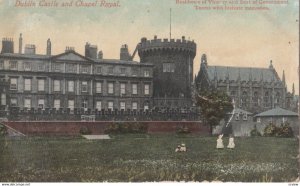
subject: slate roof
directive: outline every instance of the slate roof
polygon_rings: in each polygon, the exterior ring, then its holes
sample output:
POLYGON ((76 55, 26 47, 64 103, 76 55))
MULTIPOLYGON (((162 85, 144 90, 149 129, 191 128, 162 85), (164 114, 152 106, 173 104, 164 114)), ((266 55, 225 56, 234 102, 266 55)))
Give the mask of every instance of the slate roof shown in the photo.
POLYGON ((287 110, 283 109, 279 107, 272 109, 261 113, 256 115, 255 117, 261 117, 276 116, 293 116, 297 117, 298 115, 297 113, 287 110))
MULTIPOLYGON (((234 114, 238 113, 242 113, 242 114, 246 113, 248 115, 253 115, 253 113, 249 112, 239 108, 235 108, 234 114)), ((231 112, 227 114, 232 114, 232 112, 231 112)))
POLYGON ((0 54, 0 57, 9 57, 18 58, 33 59, 48 59, 52 56, 49 56, 41 54, 27 54, 11 53, 3 53, 5 54, 0 54))
POLYGON ((272 82, 273 78, 275 81, 281 81, 277 74, 273 69, 267 68, 261 68, 237 67, 217 66, 207 66, 207 73, 210 80, 213 80, 215 76, 215 72, 216 73, 218 80, 226 80, 227 76, 229 76, 229 80, 232 81, 236 81, 240 77, 242 82, 243 81, 249 81, 251 77, 253 81, 260 81, 263 76, 263 82, 272 82))

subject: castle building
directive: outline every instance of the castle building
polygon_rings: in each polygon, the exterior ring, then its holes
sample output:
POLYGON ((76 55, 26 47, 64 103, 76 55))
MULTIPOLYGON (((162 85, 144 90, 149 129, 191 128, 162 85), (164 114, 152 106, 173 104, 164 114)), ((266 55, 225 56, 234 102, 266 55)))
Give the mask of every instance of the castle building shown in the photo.
POLYGON ((253 113, 257 113, 277 107, 293 110, 297 109, 297 106, 294 102, 294 91, 291 93, 288 92, 285 80, 285 75, 283 71, 282 79, 280 79, 271 61, 269 67, 270 68, 241 67, 217 66, 209 66, 207 60, 207 56, 204 54, 201 59, 201 64, 199 72, 195 79, 195 84, 198 90, 208 90, 217 89, 226 92, 235 102, 236 107, 253 113))
POLYGON ((174 40, 176 39, 158 39, 156 35, 153 40, 147 40, 147 38, 142 38, 140 42, 137 47, 140 58, 141 64, 145 64, 149 63, 154 65, 153 70, 153 95, 154 105, 157 107, 177 108, 180 107, 192 107, 192 101, 191 97, 193 78, 193 61, 196 54, 196 44, 192 41, 186 40, 184 36, 180 39, 174 40))
POLYGON ((71 113, 77 110, 82 110, 85 112, 105 110, 116 111, 129 110, 147 110, 152 108, 153 76, 153 65, 148 63, 141 63, 133 61, 129 58, 129 54, 127 45, 122 46, 120 55, 122 59, 103 59, 103 55, 102 51, 98 52, 97 47, 87 43, 85 47, 85 56, 80 55, 71 47, 67 47, 65 52, 58 55, 51 55, 51 42, 48 38, 47 45, 45 54, 36 54, 36 49, 35 45, 25 45, 24 53, 22 49, 22 37, 20 34, 19 45, 19 52, 14 54, 14 41, 7 38, 3 39, 0 57, 0 79, 7 79, 9 83, 9 89, 6 94, 2 93, 3 97, 2 105, 5 104, 11 108, 15 108, 19 110, 57 110, 64 109, 71 113), (4 95, 9 95, 9 100, 4 102, 4 95))

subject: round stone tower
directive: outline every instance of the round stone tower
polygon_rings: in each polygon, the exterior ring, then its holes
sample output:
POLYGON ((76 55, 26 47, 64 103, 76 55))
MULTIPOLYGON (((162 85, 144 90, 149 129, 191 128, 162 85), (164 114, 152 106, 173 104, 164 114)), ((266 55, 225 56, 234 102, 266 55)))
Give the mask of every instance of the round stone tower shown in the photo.
POLYGON ((193 80, 193 61, 196 54, 196 44, 192 41, 186 40, 184 36, 180 39, 174 40, 176 39, 157 39, 156 35, 153 40, 147 40, 147 38, 142 38, 138 46, 138 52, 140 59, 141 63, 151 63, 154 65, 153 78, 153 93, 154 97, 181 98, 191 98, 191 87, 193 80))

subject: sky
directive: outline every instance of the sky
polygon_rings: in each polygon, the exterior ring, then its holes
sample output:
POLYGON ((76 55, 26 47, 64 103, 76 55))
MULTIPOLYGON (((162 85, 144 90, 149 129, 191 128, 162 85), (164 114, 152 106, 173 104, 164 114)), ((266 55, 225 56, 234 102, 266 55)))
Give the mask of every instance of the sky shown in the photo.
MULTIPOLYGON (((49 37, 52 43, 52 54, 58 54, 64 52, 66 46, 73 46, 77 52, 84 54, 84 47, 86 42, 96 45, 104 54, 104 58, 113 59, 118 59, 121 45, 128 44, 131 54, 143 36, 153 40, 154 34, 161 38, 168 38, 170 26, 170 7, 172 11, 172 38, 179 39, 183 36, 197 43, 197 54, 194 60, 194 74, 198 73, 202 54, 207 55, 209 65, 237 66, 246 67, 250 66, 268 68, 271 59, 280 77, 284 69, 289 92, 292 88, 294 82, 296 91, 298 92, 299 40, 299 0, 289 0, 287 5, 267 5, 271 9, 267 11, 227 11, 205 10, 195 10, 191 4, 176 4, 176 0, 119 0, 120 7, 114 8, 92 7, 74 7, 70 8, 54 7, 15 7, 16 0, 0 0, 0 38, 9 37, 14 38, 15 44, 15 51, 18 51, 18 37, 21 32, 23 36, 23 44, 36 44, 38 54, 46 54, 46 42, 49 37)), ((42 1, 51 2, 55 0, 18 0, 27 3, 31 1, 38 3, 42 1)), ((58 2, 68 2, 72 0, 56 0, 58 2)), ((92 2, 96 0, 81 0, 85 2, 92 2)), ((113 2, 118 0, 106 0, 106 2, 113 2)), ((138 54, 134 60, 139 61, 138 54)))

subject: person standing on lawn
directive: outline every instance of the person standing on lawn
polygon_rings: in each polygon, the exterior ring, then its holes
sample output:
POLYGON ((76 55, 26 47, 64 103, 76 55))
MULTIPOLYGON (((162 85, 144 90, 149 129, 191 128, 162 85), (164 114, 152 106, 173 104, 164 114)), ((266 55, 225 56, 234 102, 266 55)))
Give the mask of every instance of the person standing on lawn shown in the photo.
POLYGON ((234 138, 232 134, 231 134, 229 138, 229 142, 227 148, 233 149, 234 148, 235 148, 234 138))
POLYGON ((224 148, 223 141, 222 136, 223 138, 223 134, 220 134, 218 137, 217 141, 217 145, 216 148, 219 149, 223 149, 224 148))

